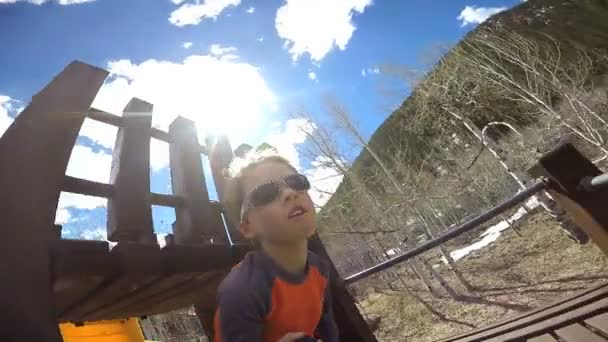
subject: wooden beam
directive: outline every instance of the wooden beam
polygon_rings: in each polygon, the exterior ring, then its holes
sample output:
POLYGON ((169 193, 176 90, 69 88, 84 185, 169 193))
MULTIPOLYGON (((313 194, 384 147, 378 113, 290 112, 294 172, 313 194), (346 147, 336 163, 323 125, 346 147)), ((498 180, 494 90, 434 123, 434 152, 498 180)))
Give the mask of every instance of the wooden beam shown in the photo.
POLYGON ((2 219, 3 246, 0 250, 0 272, 3 276, 0 286, 0 302, 2 306, 3 320, 0 326, 0 336, 6 341, 61 341, 52 297, 49 253, 51 237, 49 230, 53 225, 56 208, 70 155, 87 111, 107 75, 107 71, 76 61, 71 63, 33 98, 31 102, 17 117, 0 140, 0 188, 2 192, 0 199, 0 215, 2 219))
POLYGON ((194 122, 182 117, 177 117, 170 126, 169 132, 173 141, 170 145, 170 162, 171 178, 173 194, 184 199, 184 205, 176 208, 176 221, 174 225, 174 241, 178 244, 193 244, 208 243, 212 240, 218 242, 226 241, 225 228, 219 212, 212 207, 210 203, 202 165, 196 128, 194 122))
POLYGON ((183 197, 172 195, 156 193, 150 193, 151 204, 156 205, 175 208, 179 208, 185 206, 185 200, 183 197))
POLYGON ((123 113, 123 126, 119 129, 113 153, 113 157, 110 182, 114 187, 114 193, 108 202, 107 236, 109 241, 136 241, 157 244, 153 227, 150 193, 150 148, 152 113, 153 105, 134 97, 126 106, 123 113))
POLYGON ((123 126, 123 121, 121 116, 116 115, 94 108, 90 108, 88 112, 88 118, 93 120, 117 127, 123 126))
POLYGON ((584 180, 597 176, 602 173, 591 161, 587 159, 572 145, 568 143, 563 143, 550 152, 541 157, 539 161, 530 171, 533 176, 540 177, 546 177, 551 183, 551 187, 548 192, 573 220, 599 247, 608 256, 608 212, 605 207, 608 200, 608 188, 591 191, 584 190, 584 180))
POLYGON ((355 304, 354 299, 347 289, 344 282, 337 271, 324 246, 317 233, 309 240, 309 249, 330 264, 331 268, 330 282, 333 305, 334 316, 340 332, 340 341, 350 341, 373 342, 377 341, 355 304))
MULTIPOLYGON (((225 203, 226 181, 228 168, 234 157, 234 155, 229 141, 226 136, 220 136, 212 145, 209 152, 209 161, 219 202, 221 204, 225 203)), ((244 240, 242 236, 233 223, 226 219, 226 223, 231 239, 233 243, 239 242, 243 242, 244 240)))
POLYGON ((110 184, 96 182, 65 175, 62 186, 62 191, 74 193, 91 196, 110 198, 114 191, 114 187, 110 184))

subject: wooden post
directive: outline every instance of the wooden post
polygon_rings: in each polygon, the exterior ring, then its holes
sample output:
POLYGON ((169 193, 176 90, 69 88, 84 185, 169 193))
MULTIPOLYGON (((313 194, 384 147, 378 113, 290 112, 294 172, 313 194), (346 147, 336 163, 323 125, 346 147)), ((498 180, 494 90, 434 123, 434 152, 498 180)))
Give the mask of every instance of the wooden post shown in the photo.
POLYGON ((320 238, 316 233, 309 242, 309 249, 317 255, 326 260, 331 266, 330 282, 334 314, 337 325, 340 332, 340 341, 348 341, 373 342, 377 341, 355 304, 354 299, 348 291, 343 281, 330 258, 320 238))
POLYGON ((174 241, 178 244, 196 244, 214 242, 214 243, 226 241, 226 235, 224 225, 219 212, 212 207, 209 198, 203 170, 198 138, 194 122, 182 117, 177 117, 168 129, 173 141, 170 145, 170 160, 171 178, 173 194, 184 198, 185 205, 176 209, 176 221, 174 225, 174 241))
POLYGON ((0 140, 0 188, 2 192, 0 199, 0 214, 3 245, 0 249, 0 273, 3 277, 0 283, 0 305, 2 309, 2 323, 0 327, 0 335, 4 341, 62 341, 58 327, 51 288, 49 251, 51 238, 49 231, 52 226, 63 180, 72 149, 89 107, 107 75, 107 71, 79 62, 72 62, 43 89, 33 97, 31 102, 15 120, 0 140))
POLYGON ((581 184, 585 178, 600 175, 601 171, 570 144, 566 143, 560 145, 550 152, 544 155, 530 171, 533 176, 548 178, 552 185, 549 191, 556 201, 567 213, 572 219, 600 248, 608 256, 608 210, 605 209, 608 202, 608 188, 586 191, 581 184))
MULTIPOLYGON (((209 161, 218 197, 220 204, 225 203, 226 172, 234 156, 230 143, 226 136, 219 136, 209 149, 209 161)), ((231 239, 233 243, 239 242, 243 242, 243 238, 234 225, 226 218, 226 223, 231 239)))
POLYGON ((107 231, 108 241, 118 241, 145 242, 151 244, 157 244, 154 232, 150 199, 150 148, 152 113, 153 105, 136 98, 132 98, 123 111, 123 126, 119 128, 113 154, 110 182, 114 187, 114 194, 108 201, 107 213, 108 217, 107 231))

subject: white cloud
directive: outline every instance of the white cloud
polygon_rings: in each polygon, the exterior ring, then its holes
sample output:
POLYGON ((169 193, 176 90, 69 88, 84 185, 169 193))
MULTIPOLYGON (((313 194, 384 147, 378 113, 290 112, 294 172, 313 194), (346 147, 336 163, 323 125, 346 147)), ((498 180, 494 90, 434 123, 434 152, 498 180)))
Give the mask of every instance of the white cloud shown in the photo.
POLYGON ((6 130, 13 122, 13 118, 9 116, 9 113, 13 111, 14 107, 13 104, 13 100, 8 96, 0 95, 0 138, 6 130))
POLYGON ((223 46, 220 44, 213 44, 209 47, 209 51, 212 55, 216 56, 229 55, 229 54, 237 51, 237 47, 227 47, 223 46))
MULTIPOLYGON (((30 3, 36 5, 40 5, 53 0, 0 0, 0 4, 12 4, 18 2, 25 2, 30 3)), ((55 0, 57 1, 53 1, 61 5, 68 5, 81 4, 96 1, 94 0, 55 0)))
POLYGON ((377 67, 370 67, 368 68, 362 68, 361 71, 361 76, 365 77, 369 75, 375 74, 379 74, 380 73, 380 69, 377 67))
POLYGON ((317 76, 315 72, 311 71, 309 71, 308 74, 308 78, 311 80, 316 80, 317 78, 317 76))
POLYGON ((170 23, 176 26, 181 27, 188 25, 197 25, 206 18, 213 19, 215 20, 227 7, 234 6, 238 6, 242 0, 202 0, 195 3, 187 3, 182 5, 172 12, 169 19, 170 23))
POLYGON ((70 222, 72 218, 69 210, 65 208, 59 208, 56 212, 55 224, 57 224, 62 225, 70 222))
POLYGON ((479 24, 483 22, 493 15, 507 9, 506 7, 486 7, 466 6, 461 12, 457 18, 461 23, 461 27, 473 24, 479 24))
POLYGON ((109 181, 112 159, 111 155, 101 151, 95 152, 89 147, 81 145, 75 145, 73 149, 67 166, 66 175, 103 183, 108 183, 109 181))
POLYGON ((307 52, 313 61, 319 62, 335 47, 344 50, 356 28, 351 20, 355 13, 363 13, 366 7, 372 4, 372 0, 342 0, 338 1, 316 0, 286 0, 285 4, 277 10, 275 21, 275 27, 279 36, 285 41, 285 47, 288 48, 294 62, 302 55, 307 52))
POLYGON ((253 14, 255 12, 255 8, 253 6, 249 7, 246 11, 246 13, 253 14))
POLYGON ((79 238, 85 240, 99 240, 103 241, 107 240, 107 229, 104 227, 98 227, 100 228, 90 229, 86 229, 79 232, 79 238))
POLYGON ((297 145, 304 143, 307 138, 306 132, 310 132, 315 129, 315 125, 304 119, 299 118, 288 120, 284 123, 278 125, 274 122, 273 125, 276 131, 263 140, 275 148, 276 148, 278 153, 285 158, 298 170, 302 170, 301 163, 297 149, 297 145))
POLYGON ((88 196, 66 192, 62 192, 59 199, 58 206, 58 211, 71 208, 91 210, 97 208, 102 208, 107 206, 107 199, 99 197, 88 196))
POLYGON ((191 47, 192 47, 193 43, 191 42, 184 42, 182 45, 183 48, 188 49, 191 47))
POLYGON ((106 148, 113 148, 115 142, 118 129, 117 127, 86 118, 82 126, 79 135, 88 137, 97 144, 106 148))
MULTIPOLYGON (((226 133, 235 146, 254 133, 261 122, 264 114, 276 110, 277 100, 256 67, 239 60, 237 56, 224 54, 220 55, 191 55, 181 62, 161 61, 152 59, 136 64, 128 60, 111 61, 107 65, 112 75, 102 87, 93 103, 93 107, 118 115, 133 96, 154 104, 153 125, 165 130, 177 115, 182 115, 196 122, 199 129, 199 137, 202 143, 206 132, 226 133)), ((97 141, 105 141, 104 145, 113 143, 114 137, 93 139, 97 141)), ((151 146, 154 152, 155 144, 153 138, 151 146)), ((153 152, 152 158, 153 166, 155 156, 153 152)), ((96 134, 92 130, 90 135, 96 134)))
POLYGON ((178 5, 185 1, 186 0, 170 0, 173 4, 178 5))
POLYGON ((311 162, 311 167, 303 172, 310 180, 312 187, 309 193, 313 201, 318 208, 322 207, 328 201, 342 181, 343 175, 339 173, 334 169, 327 166, 326 158, 319 156, 317 159, 311 162))

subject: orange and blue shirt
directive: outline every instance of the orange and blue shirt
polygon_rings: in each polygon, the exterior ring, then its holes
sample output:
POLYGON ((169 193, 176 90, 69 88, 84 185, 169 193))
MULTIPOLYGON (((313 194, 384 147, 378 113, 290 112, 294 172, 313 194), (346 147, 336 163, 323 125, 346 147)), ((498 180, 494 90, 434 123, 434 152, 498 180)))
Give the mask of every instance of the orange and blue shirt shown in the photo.
POLYGON ((276 342, 285 335, 292 332, 302 332, 315 339, 320 339, 324 342, 338 342, 338 330, 334 320, 329 288, 329 265, 314 254, 309 251, 305 271, 300 274, 292 274, 279 267, 264 251, 258 250, 247 255, 242 262, 233 269, 221 283, 218 290, 218 305, 214 319, 214 342, 242 342, 247 341, 276 342))

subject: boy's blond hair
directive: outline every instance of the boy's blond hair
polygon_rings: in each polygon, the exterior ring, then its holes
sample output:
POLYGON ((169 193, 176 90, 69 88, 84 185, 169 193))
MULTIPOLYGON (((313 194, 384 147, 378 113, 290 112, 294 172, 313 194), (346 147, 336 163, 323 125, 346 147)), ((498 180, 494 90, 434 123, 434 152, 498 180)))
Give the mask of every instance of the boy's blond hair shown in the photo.
POLYGON ((252 151, 241 158, 235 158, 231 163, 227 171, 227 177, 225 185, 224 210, 227 219, 235 225, 239 226, 241 218, 240 214, 245 195, 243 187, 243 181, 248 172, 260 165, 265 163, 272 162, 283 164, 295 170, 295 169, 287 159, 273 152, 264 151, 260 152, 256 151, 252 151))

